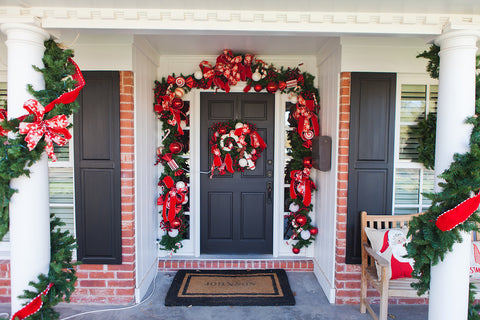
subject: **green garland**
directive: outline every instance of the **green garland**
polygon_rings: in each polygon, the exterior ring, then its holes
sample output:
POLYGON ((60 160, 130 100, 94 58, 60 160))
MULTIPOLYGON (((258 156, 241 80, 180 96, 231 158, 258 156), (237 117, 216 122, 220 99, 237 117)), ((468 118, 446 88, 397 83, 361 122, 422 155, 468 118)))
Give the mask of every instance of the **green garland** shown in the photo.
MULTIPOLYGON (((419 281, 411 285, 417 290, 420 296, 429 290, 431 275, 431 266, 439 263, 452 248, 455 243, 463 241, 459 232, 464 231, 468 232, 478 229, 477 225, 480 221, 480 217, 476 212, 464 223, 450 231, 444 232, 437 228, 435 224, 437 217, 447 210, 451 209, 469 197, 472 192, 478 192, 480 188, 480 116, 480 85, 479 76, 477 76, 476 87, 476 115, 466 121, 473 126, 470 141, 470 151, 463 154, 454 154, 454 160, 448 169, 439 176, 445 181, 440 184, 442 191, 424 195, 432 200, 432 205, 424 214, 416 217, 411 221, 409 228, 409 235, 413 237, 407 248, 408 256, 415 260, 414 269, 412 275, 419 281)), ((438 49, 434 48, 428 52, 432 56, 430 73, 438 76, 438 49)), ((471 303, 469 307, 470 313, 474 314, 473 308, 477 308, 471 303)), ((469 319, 478 319, 478 315, 469 317, 469 319)), ((424 53, 423 57, 428 55, 424 53)))
MULTIPOLYGON (((79 263, 72 263, 72 253, 76 246, 76 241, 69 231, 61 231, 60 227, 65 224, 52 214, 50 223, 51 257, 48 275, 42 274, 38 276, 38 282, 29 282, 35 291, 26 290, 20 298, 33 299, 46 288, 49 283, 53 283, 54 285, 45 299, 43 306, 39 312, 28 319, 58 319, 60 315, 51 308, 63 300, 69 302, 71 295, 75 289, 76 273, 74 266, 79 263)), ((11 197, 16 191, 10 187, 10 180, 23 176, 29 176, 30 172, 29 167, 39 160, 44 151, 45 143, 43 138, 32 151, 28 150, 24 135, 18 134, 19 119, 5 120, 0 123, 3 129, 16 133, 15 138, 9 138, 0 135, 0 153, 2 157, 0 161, 0 195, 1 199, 0 218, 0 241, 8 231, 9 221, 9 215, 8 208, 11 197)), ((75 67, 67 61, 73 56, 72 50, 65 50, 59 47, 55 41, 49 40, 44 43, 46 49, 43 57, 44 69, 33 66, 35 70, 42 73, 45 81, 45 90, 36 91, 29 85, 28 90, 42 105, 46 105, 64 93, 74 89, 76 82, 68 77, 75 73, 75 67)), ((58 104, 49 112, 44 115, 45 120, 61 114, 69 116, 79 107, 77 102, 69 104, 58 104)), ((31 123, 34 117, 30 114, 22 121, 31 123)))

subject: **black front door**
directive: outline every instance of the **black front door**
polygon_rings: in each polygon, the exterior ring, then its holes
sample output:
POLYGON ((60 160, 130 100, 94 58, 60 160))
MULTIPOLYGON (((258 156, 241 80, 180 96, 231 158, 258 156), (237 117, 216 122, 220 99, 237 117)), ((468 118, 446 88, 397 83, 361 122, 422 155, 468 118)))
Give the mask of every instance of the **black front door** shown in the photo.
POLYGON ((264 140, 267 146, 256 163, 256 169, 222 175, 215 174, 211 179, 209 174, 201 174, 201 254, 271 254, 273 242, 273 186, 274 114, 274 96, 270 94, 216 93, 201 93, 201 169, 204 173, 210 170, 213 159, 209 142, 213 133, 211 128, 215 123, 233 120, 239 120, 255 125, 258 132, 264 140))

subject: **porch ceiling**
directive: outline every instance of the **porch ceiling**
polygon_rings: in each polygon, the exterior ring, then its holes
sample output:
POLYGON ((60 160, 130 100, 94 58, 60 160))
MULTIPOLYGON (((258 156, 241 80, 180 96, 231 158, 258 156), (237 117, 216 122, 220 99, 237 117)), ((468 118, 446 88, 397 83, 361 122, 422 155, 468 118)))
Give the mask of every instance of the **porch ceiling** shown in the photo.
POLYGON ((3 6, 20 6, 25 8, 40 7, 98 8, 120 8, 143 9, 193 9, 216 10, 246 10, 273 11, 277 10, 288 11, 346 12, 357 13, 363 12, 376 13, 400 13, 455 14, 480 14, 480 2, 476 0, 398 0, 394 1, 376 0, 365 0, 361 1, 355 0, 299 0, 295 1, 285 0, 248 0, 236 1, 214 0, 180 0, 174 1, 140 0, 135 1, 127 0, 85 0, 81 1, 75 0, 1 0, 3 6))

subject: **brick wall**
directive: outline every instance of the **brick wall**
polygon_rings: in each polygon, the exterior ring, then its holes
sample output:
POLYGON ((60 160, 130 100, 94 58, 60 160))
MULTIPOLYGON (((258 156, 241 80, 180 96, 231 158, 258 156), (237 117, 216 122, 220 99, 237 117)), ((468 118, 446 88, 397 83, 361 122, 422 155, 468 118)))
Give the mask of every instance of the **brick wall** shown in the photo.
MULTIPOLYGON (((350 112, 351 73, 342 71, 340 79, 340 97, 339 128, 338 172, 337 193, 337 222, 335 274, 336 300, 336 304, 359 304, 360 300, 360 287, 361 269, 360 265, 351 265, 345 263, 346 247, 347 204, 349 144, 350 112)), ((405 304, 426 304, 428 300, 424 298, 414 298, 412 299, 390 299, 390 303, 405 304)), ((369 297, 378 296, 373 289, 368 294, 369 297)))
POLYGON ((77 288, 72 298, 72 302, 83 303, 125 304, 134 301, 135 279, 135 239, 134 202, 135 198, 134 181, 134 104, 133 72, 129 71, 120 71, 120 131, 121 173, 121 187, 122 253, 122 265, 79 265, 78 270, 78 279, 77 288))

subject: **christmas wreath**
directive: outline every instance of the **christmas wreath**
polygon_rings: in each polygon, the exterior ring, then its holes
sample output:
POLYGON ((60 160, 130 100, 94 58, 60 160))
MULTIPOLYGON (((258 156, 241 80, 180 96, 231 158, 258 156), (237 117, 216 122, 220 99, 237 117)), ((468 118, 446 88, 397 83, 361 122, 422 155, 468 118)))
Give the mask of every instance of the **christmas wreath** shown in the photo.
POLYGON ((213 132, 212 138, 210 142, 211 146, 211 152, 213 155, 213 160, 211 169, 212 176, 216 168, 222 176, 227 172, 233 173, 236 171, 242 171, 245 169, 254 170, 256 166, 256 160, 261 156, 261 152, 267 147, 262 137, 258 133, 254 125, 237 121, 216 123, 212 128, 213 132))
MULTIPOLYGON (((288 132, 289 148, 288 155, 290 159, 286 166, 286 183, 290 184, 291 191, 288 195, 287 203, 292 209, 288 217, 289 222, 286 233, 292 231, 290 238, 293 252, 297 255, 302 247, 307 247, 313 242, 318 231, 312 224, 310 214, 313 209, 311 202, 313 192, 316 188, 310 176, 312 165, 311 151, 313 138, 319 135, 318 117, 319 105, 319 94, 314 85, 314 75, 300 71, 299 67, 280 69, 268 64, 251 54, 235 54, 230 50, 225 50, 217 58, 215 64, 201 60, 198 70, 191 74, 178 76, 174 74, 155 82, 155 95, 154 110, 161 122, 164 134, 163 145, 157 149, 157 163, 164 164, 164 170, 160 178, 161 193, 157 202, 161 209, 162 218, 161 227, 166 231, 160 242, 162 249, 175 252, 182 247, 181 241, 188 235, 188 217, 183 213, 189 210, 188 201, 173 200, 180 197, 177 182, 185 182, 186 189, 180 188, 183 195, 188 196, 188 184, 189 178, 188 163, 184 156, 188 151, 188 133, 184 130, 188 123, 189 103, 182 98, 193 88, 222 90, 226 92, 241 82, 245 83, 244 92, 265 90, 269 93, 280 92, 289 96, 289 123, 292 130, 288 132)), ((264 148, 264 143, 251 141, 260 135, 247 133, 235 133, 238 122, 232 119, 231 123, 221 123, 213 126, 214 134, 211 141, 211 150, 213 157, 212 174, 216 169, 221 174, 238 170, 254 169, 256 160, 264 148)), ((255 132, 254 125, 242 123, 242 128, 255 132)))

